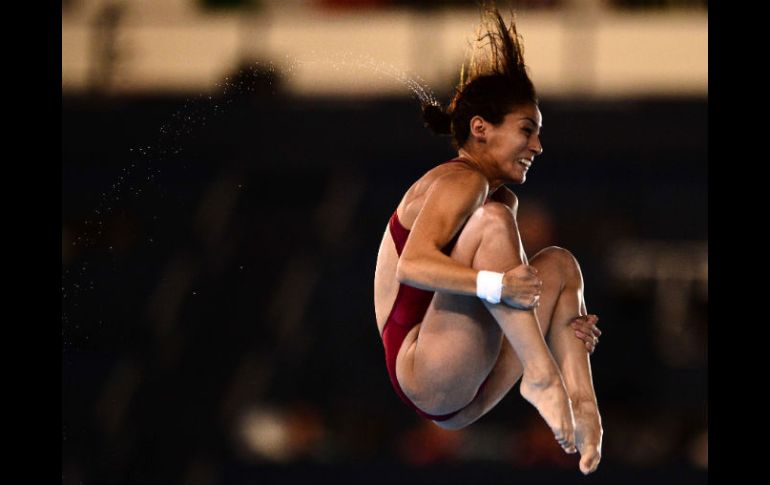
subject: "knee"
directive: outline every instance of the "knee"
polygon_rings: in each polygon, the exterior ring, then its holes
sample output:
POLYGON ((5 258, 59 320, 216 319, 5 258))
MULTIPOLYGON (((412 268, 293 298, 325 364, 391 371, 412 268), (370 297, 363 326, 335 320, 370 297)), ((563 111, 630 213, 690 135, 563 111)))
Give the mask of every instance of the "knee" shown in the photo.
POLYGON ((500 229, 509 229, 515 227, 513 212, 509 207, 499 202, 490 202, 478 208, 475 214, 481 221, 485 229, 489 228, 493 230, 500 229))
POLYGON ((551 270, 555 269, 561 274, 566 284, 571 285, 582 285, 582 276, 579 263, 573 254, 568 250, 564 248, 556 246, 551 246, 543 249, 532 258, 531 264, 537 267, 541 266, 546 267, 551 270))

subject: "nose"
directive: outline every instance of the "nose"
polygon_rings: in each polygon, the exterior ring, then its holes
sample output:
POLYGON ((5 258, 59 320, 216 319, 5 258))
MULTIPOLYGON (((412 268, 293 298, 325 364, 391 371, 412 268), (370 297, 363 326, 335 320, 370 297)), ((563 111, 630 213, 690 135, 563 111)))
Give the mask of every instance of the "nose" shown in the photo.
POLYGON ((543 152, 543 148, 539 138, 540 137, 536 135, 533 140, 534 141, 530 146, 529 148, 534 152, 535 156, 540 156, 543 152))

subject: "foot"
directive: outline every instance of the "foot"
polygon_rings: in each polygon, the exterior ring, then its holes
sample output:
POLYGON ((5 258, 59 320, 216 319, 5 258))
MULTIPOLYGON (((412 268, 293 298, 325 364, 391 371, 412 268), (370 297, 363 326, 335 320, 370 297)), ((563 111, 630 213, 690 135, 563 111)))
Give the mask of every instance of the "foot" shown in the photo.
POLYGON ((601 459, 602 439, 603 432, 600 415, 595 402, 591 399, 590 401, 573 403, 573 409, 575 420, 575 428, 576 444, 581 457, 579 465, 581 472, 585 475, 592 473, 596 470, 601 459))
POLYGON ((558 373, 547 378, 533 379, 525 373, 520 384, 520 394, 535 407, 551 429, 558 443, 566 452, 571 454, 576 452, 574 419, 570 401, 561 377, 558 373))

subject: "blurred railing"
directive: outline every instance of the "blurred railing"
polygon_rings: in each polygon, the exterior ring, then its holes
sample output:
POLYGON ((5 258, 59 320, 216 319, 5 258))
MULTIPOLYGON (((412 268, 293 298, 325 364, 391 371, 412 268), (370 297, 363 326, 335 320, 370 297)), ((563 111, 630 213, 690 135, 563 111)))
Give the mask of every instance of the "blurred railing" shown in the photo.
MULTIPOLYGON (((408 94, 402 78, 419 76, 434 91, 446 94, 452 87, 479 17, 472 2, 338 1, 235 1, 229 2, 181 0, 73 0, 62 4, 62 89, 67 93, 98 92, 116 94, 143 92, 198 92, 211 90, 226 77, 258 62, 280 71, 289 92, 300 95, 373 96, 408 94), (241 4, 240 8, 211 8, 205 4, 241 4)), ((637 1, 564 0, 516 2, 519 29, 525 40, 527 62, 540 93, 547 96, 706 95, 708 90, 707 9, 696 1, 648 2, 644 5, 664 4, 689 8, 624 8, 643 4, 637 1)))

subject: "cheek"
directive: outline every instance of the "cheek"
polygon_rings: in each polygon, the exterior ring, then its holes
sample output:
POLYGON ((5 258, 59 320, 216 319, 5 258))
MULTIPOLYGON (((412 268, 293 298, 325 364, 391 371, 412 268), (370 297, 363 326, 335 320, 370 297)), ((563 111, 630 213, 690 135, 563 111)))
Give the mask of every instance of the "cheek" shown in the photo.
POLYGON ((522 150, 527 147, 528 142, 526 138, 522 137, 517 137, 511 142, 510 146, 513 151, 517 151, 517 152, 522 150))

